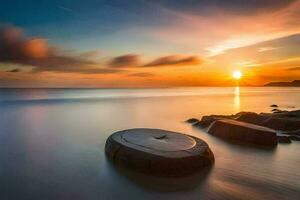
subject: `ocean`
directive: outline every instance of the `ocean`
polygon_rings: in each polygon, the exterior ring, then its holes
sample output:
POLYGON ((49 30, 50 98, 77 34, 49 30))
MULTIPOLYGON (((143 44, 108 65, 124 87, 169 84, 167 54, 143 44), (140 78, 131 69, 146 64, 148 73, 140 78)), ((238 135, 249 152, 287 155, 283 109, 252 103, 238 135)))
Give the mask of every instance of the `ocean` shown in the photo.
POLYGON ((300 142, 295 141, 291 144, 280 144, 274 149, 265 149, 228 142, 210 135, 199 129, 195 128, 184 122, 188 118, 200 118, 204 115, 213 114, 234 114, 240 111, 271 112, 270 104, 277 104, 281 110, 289 110, 300 109, 300 88, 286 87, 197 87, 193 88, 131 89, 0 89, 0 200, 22 199, 56 199, 84 199, 88 200, 99 199, 141 199, 145 200, 152 199, 198 199, 261 199, 288 200, 299 199, 300 193, 300 142), (199 137, 208 143, 215 156, 215 163, 213 167, 202 173, 183 178, 164 179, 135 174, 118 170, 107 161, 104 152, 106 138, 115 131, 143 127, 164 129, 183 133, 199 137))

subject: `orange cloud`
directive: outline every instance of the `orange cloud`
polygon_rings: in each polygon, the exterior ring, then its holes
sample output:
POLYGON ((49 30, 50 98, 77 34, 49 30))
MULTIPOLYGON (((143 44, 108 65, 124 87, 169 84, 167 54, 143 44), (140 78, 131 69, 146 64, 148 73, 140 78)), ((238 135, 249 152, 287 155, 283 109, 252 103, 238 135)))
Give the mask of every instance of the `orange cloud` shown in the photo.
POLYGON ((44 39, 40 39, 36 38, 38 39, 30 39, 24 42, 21 47, 24 55, 29 58, 35 59, 39 59, 48 57, 50 52, 50 50, 48 46, 47 41, 44 39))
POLYGON ((154 60, 149 63, 144 65, 146 67, 166 66, 179 66, 194 65, 198 65, 202 64, 203 61, 198 58, 199 57, 193 56, 184 56, 172 55, 170 56, 166 56, 158 58, 154 60))
POLYGON ((134 68, 151 67, 160 67, 167 66, 171 67, 176 66, 188 66, 199 65, 203 63, 203 60, 196 56, 173 55, 164 56, 156 58, 153 60, 145 64, 143 64, 142 65, 140 56, 136 54, 128 54, 120 56, 114 58, 109 62, 109 66, 112 67, 134 68))
POLYGON ((31 66, 33 72, 43 72, 47 71, 60 72, 85 73, 98 73, 102 74, 113 73, 118 73, 122 71, 120 70, 112 69, 95 66, 99 64, 87 59, 86 59, 81 56, 68 55, 64 55, 59 52, 57 47, 49 46, 46 39, 38 38, 26 38, 21 29, 15 27, 9 26, 4 27, 0 28, 0 62, 5 63, 11 63, 18 64, 21 66, 31 66))
POLYGON ((140 56, 135 54, 127 54, 125 55, 119 56, 114 58, 110 61, 108 65, 111 67, 135 67, 139 65, 140 65, 140 56))

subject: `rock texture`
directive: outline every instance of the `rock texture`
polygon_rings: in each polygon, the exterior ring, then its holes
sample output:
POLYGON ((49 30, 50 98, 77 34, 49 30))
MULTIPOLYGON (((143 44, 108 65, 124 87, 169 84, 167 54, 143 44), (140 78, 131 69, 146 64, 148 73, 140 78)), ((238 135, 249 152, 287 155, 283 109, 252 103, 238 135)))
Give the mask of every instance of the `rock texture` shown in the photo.
POLYGON ((250 123, 252 123, 258 125, 263 125, 264 121, 270 118, 270 116, 261 114, 259 114, 252 112, 245 112, 241 113, 237 118, 236 116, 236 120, 245 122, 250 123))
POLYGON ((296 111, 285 111, 274 113, 262 113, 258 114, 253 112, 241 112, 234 115, 215 115, 203 116, 201 120, 193 125, 198 126, 199 126, 203 128, 207 127, 213 122, 217 120, 224 119, 232 119, 257 125, 258 125, 281 131, 290 132, 300 130, 300 111, 298 110, 296 111))
POLYGON ((192 173, 214 163, 214 156, 208 145, 201 139, 183 134, 159 129, 130 129, 128 130, 120 131, 113 134, 107 139, 105 149, 106 155, 112 162, 118 166, 125 167, 138 171, 154 175, 163 176, 181 176, 192 173))
POLYGON ((294 131, 300 129, 300 120, 298 119, 285 118, 275 117, 270 117, 270 118, 265 120, 262 125, 276 130, 289 131, 294 131))
POLYGON ((244 122, 240 122, 235 120, 223 119, 222 120, 218 120, 212 123, 208 130, 208 133, 225 139, 241 141, 242 142, 258 145, 268 145, 273 146, 277 145, 277 137, 275 131, 272 130, 264 127, 244 122))
POLYGON ((205 128, 211 125, 214 121, 222 119, 230 119, 234 118, 234 115, 211 115, 207 116, 203 116, 200 121, 192 125, 195 126, 199 126, 197 127, 205 128))
POLYGON ((291 135, 293 136, 288 136, 290 140, 299 141, 300 141, 300 137, 295 136, 291 135))
POLYGON ((281 143, 291 143, 291 139, 287 136, 277 136, 278 142, 281 143))
MULTIPOLYGON (((271 128, 273 132, 277 132, 284 135, 288 135, 290 137, 283 137, 279 135, 278 138, 278 142, 283 143, 288 143, 292 140, 299 141, 300 139, 300 110, 286 111, 282 111, 277 109, 272 111, 274 113, 262 113, 258 114, 253 112, 240 112, 234 115, 215 115, 203 116, 199 122, 193 124, 193 126, 202 128, 206 128, 210 126, 216 122, 222 120, 220 123, 217 123, 213 126, 223 124, 223 120, 230 119, 232 123, 236 125, 240 122, 244 122, 251 126, 256 125, 262 127, 268 128, 270 130, 271 128)), ((217 133, 224 138, 229 137, 234 137, 233 136, 238 138, 237 133, 232 133, 228 134, 228 129, 220 127, 218 128, 218 132, 225 132, 223 133, 217 133)), ((241 135, 238 136, 244 137, 242 131, 245 129, 237 130, 233 129, 241 135)), ((274 107, 277 105, 272 105, 270 106, 274 107)), ((211 127, 208 129, 216 129, 211 127)), ((251 136, 248 136, 250 141, 251 136)), ((248 131, 247 134, 251 134, 248 131)), ((245 140, 244 138, 240 140, 245 140)), ((232 128, 229 129, 232 130, 232 128)))

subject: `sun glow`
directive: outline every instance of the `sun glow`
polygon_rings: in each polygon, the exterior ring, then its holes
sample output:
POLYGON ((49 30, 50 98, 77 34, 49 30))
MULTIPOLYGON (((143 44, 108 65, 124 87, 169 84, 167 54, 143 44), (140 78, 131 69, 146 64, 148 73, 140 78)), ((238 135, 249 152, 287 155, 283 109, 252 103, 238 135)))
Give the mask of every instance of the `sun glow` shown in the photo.
POLYGON ((243 75, 241 71, 237 70, 232 73, 232 77, 237 80, 241 79, 242 75, 243 75))

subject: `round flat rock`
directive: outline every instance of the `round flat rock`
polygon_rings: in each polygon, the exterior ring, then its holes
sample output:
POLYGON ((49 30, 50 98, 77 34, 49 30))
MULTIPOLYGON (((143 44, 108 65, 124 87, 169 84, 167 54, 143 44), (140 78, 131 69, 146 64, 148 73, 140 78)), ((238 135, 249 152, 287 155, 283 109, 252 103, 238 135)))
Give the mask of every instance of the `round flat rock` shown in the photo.
POLYGON ((212 165, 214 161, 214 156, 206 142, 198 138, 179 133, 157 129, 128 129, 130 130, 125 130, 114 133, 107 139, 105 149, 108 158, 114 162, 118 166, 130 168, 139 171, 155 175, 164 176, 180 176, 192 173, 207 166, 212 165))

